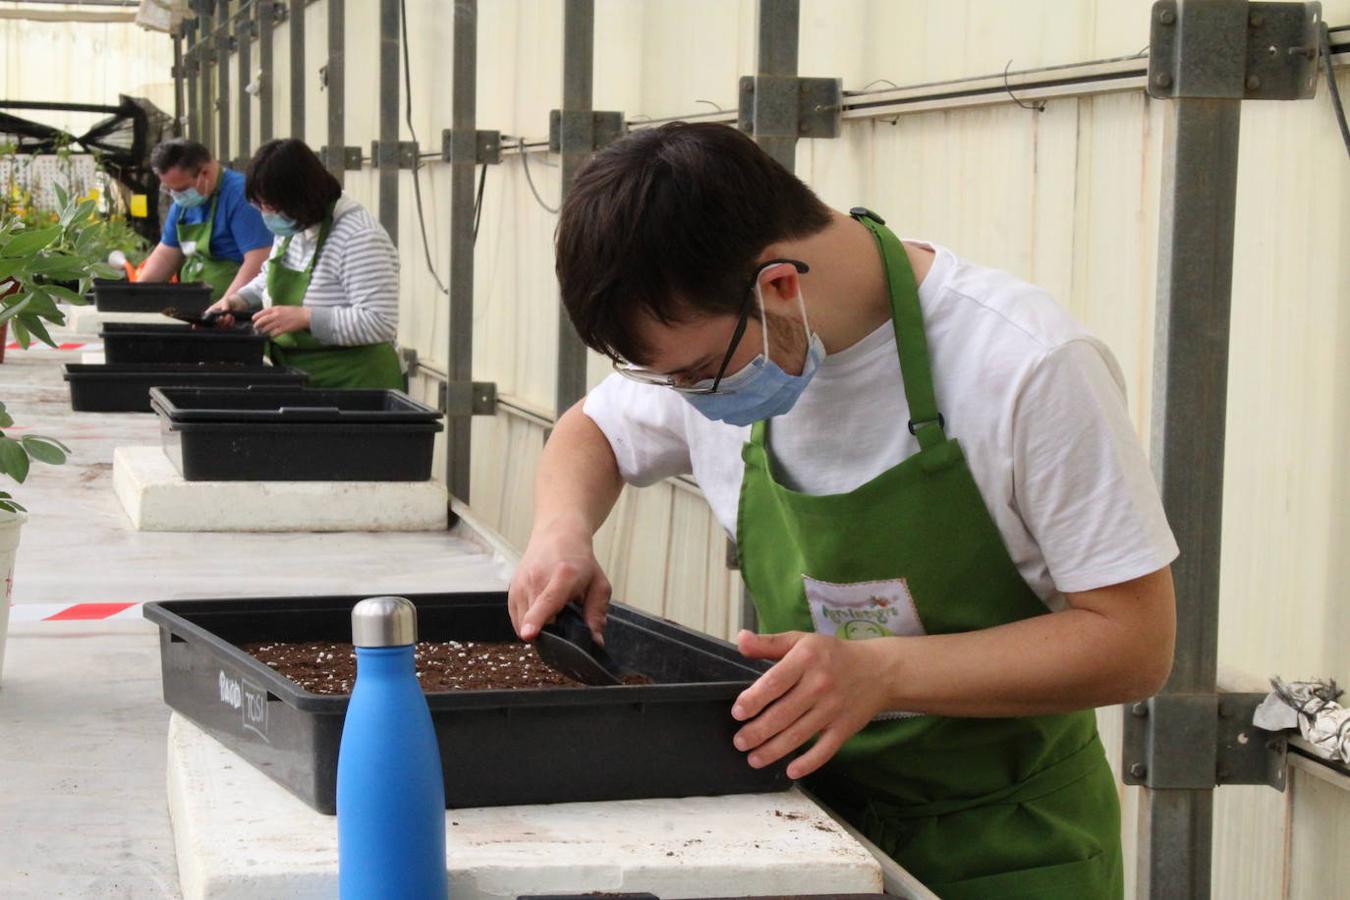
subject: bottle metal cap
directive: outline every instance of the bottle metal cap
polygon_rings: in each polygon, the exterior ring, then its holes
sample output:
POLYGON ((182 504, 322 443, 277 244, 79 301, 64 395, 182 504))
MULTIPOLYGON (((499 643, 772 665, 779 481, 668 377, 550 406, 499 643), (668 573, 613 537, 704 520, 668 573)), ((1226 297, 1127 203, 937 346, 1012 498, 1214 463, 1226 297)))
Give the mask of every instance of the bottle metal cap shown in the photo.
POLYGON ((417 618, 415 605, 405 598, 393 596, 383 596, 366 599, 357 603, 352 611, 352 632, 353 644, 357 647, 387 647, 411 645, 417 641, 417 618))

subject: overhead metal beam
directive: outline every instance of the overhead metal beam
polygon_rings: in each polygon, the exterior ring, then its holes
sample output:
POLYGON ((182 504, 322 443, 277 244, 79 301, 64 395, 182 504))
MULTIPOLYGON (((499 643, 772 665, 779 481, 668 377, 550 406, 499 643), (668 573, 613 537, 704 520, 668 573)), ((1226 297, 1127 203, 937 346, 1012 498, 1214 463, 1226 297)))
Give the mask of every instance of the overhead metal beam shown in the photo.
MULTIPOLYGON (((564 0, 563 75, 560 140, 562 195, 564 202, 578 171, 594 151, 593 124, 590 117, 593 102, 594 0, 564 0)), ((557 345, 557 380, 555 392, 556 412, 558 416, 584 396, 586 389, 586 350, 567 315, 560 310, 557 345)))
MULTIPOLYGON (((798 52, 800 9, 799 0, 759 0, 757 7, 756 73, 759 78, 776 79, 796 79, 798 74, 798 52)), ((756 96, 751 115, 753 137, 762 148, 790 171, 795 171, 796 123, 796 106, 763 102, 756 96)))
POLYGON ((174 59, 173 68, 174 90, 174 121, 173 132, 174 136, 179 137, 183 135, 185 126, 184 120, 185 114, 184 89, 185 74, 184 57, 184 39, 180 33, 174 33, 173 38, 173 49, 174 59))
POLYGON ((291 0, 289 15, 290 123, 290 136, 305 140, 305 98, 305 0, 291 0))
POLYGON ((247 89, 252 79, 252 38, 257 33, 255 23, 246 17, 236 21, 238 76, 237 100, 238 114, 238 128, 236 167, 242 168, 241 162, 245 165, 252 151, 252 99, 247 89))
POLYGON ((399 73, 400 47, 400 0, 380 0, 379 39, 379 140, 374 162, 378 170, 378 219, 397 246, 399 230, 399 109, 401 95, 399 73))
POLYGON ((205 13, 198 16, 199 25, 198 58, 200 97, 199 111, 200 116, 198 141, 209 148, 214 148, 216 98, 214 88, 215 62, 218 56, 214 38, 211 17, 205 13))
POLYGON ((186 82, 186 101, 187 109, 186 136, 194 140, 200 140, 200 119, 198 85, 200 66, 201 47, 195 46, 195 37, 198 30, 195 18, 185 21, 185 32, 188 48, 184 55, 184 63, 186 82))

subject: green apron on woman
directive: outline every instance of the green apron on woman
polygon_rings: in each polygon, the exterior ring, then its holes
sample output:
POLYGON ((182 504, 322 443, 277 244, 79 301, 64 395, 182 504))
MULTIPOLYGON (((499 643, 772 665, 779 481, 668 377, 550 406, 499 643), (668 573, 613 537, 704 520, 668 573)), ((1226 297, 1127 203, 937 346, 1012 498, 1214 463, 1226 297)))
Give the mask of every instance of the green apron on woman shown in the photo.
MULTIPOLYGON (((904 389, 920 451, 849 493, 815 496, 790 490, 776 481, 770 448, 771 422, 757 422, 743 451, 745 470, 738 514, 737 538, 743 573, 765 632, 816 631, 846 639, 969 632, 1049 613, 1013 564, 956 441, 947 437, 935 396, 917 288, 904 248, 879 218, 855 209, 854 213, 877 239, 888 279, 904 389)), ((1090 709, 1068 714, 1018 718, 957 718, 899 713, 880 716, 856 735, 808 783, 814 791, 944 900, 967 898, 1119 898, 1123 892, 1118 795, 1090 709)))
MULTIPOLYGON (((269 356, 275 364, 300 368, 309 374, 308 386, 312 388, 366 388, 403 390, 406 386, 396 350, 390 342, 348 347, 323 344, 307 329, 277 336, 269 342, 269 356)), ((316 263, 333 226, 332 210, 322 222, 314 252, 305 268, 299 271, 287 268, 283 261, 294 236, 286 237, 279 250, 268 260, 267 287, 273 306, 302 306, 316 263)))
POLYGON ((185 224, 182 220, 182 210, 176 225, 176 233, 180 249, 185 257, 179 272, 180 283, 205 281, 212 289, 211 301, 217 301, 224 295, 239 271, 242 264, 233 260, 214 258, 209 252, 220 189, 218 184, 210 199, 210 205, 203 223, 185 224))

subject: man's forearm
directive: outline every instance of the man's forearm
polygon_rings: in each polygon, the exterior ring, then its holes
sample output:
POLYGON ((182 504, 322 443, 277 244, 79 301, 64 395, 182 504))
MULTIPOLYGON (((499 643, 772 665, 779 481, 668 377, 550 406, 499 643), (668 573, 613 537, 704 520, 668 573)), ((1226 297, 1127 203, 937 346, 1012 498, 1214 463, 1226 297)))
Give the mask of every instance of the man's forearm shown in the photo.
POLYGON ((544 449, 537 469, 534 504, 534 530, 538 532, 557 527, 577 528, 591 535, 602 525, 617 499, 624 484, 611 448, 600 428, 582 411, 582 401, 570 408, 558 421, 544 449))
POLYGON ((163 244, 158 244, 147 259, 139 277, 142 282, 155 283, 165 282, 176 273, 181 265, 183 258, 181 251, 163 244))
POLYGON ((1170 670, 1174 630, 1171 572, 1165 570, 1110 588, 1110 615, 1092 608, 1072 608, 984 630, 957 634, 879 639, 867 642, 891 690, 888 708, 945 716, 988 717, 1044 715, 1125 702, 1150 696, 1160 688, 1170 670))
POLYGON ((271 248, 259 248, 246 253, 239 269, 225 293, 225 296, 237 293, 248 284, 257 276, 269 254, 271 248))

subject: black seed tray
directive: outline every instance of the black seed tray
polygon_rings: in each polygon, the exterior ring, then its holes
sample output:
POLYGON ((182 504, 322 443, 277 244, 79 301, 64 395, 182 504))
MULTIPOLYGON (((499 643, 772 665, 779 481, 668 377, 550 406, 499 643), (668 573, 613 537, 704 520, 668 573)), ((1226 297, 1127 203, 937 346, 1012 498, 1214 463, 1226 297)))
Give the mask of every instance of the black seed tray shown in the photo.
MULTIPOLYGON (((447 808, 768 792, 787 788, 786 761, 755 771, 730 741, 739 726, 729 713, 733 700, 763 672, 767 665, 743 659, 731 645, 620 604, 613 604, 607 623, 607 649, 620 665, 650 674, 655 685, 450 692, 427 694, 440 748, 447 808)), ((253 641, 350 641, 350 610, 361 596, 306 597, 152 602, 145 605, 144 616, 159 626, 164 701, 316 810, 331 815, 335 810, 337 756, 347 698, 309 693, 239 648, 253 641)), ((513 641, 504 593, 408 594, 418 608, 420 640, 513 641)))
POLYGON ((430 477, 435 434, 443 429, 438 411, 394 390, 309 390, 289 388, 256 387, 250 388, 152 389, 150 395, 152 408, 160 414, 163 449, 186 480, 315 481, 427 481, 430 477))
POLYGON ((228 329, 206 328, 195 329, 187 324, 158 324, 104 323, 100 335, 103 341, 106 362, 121 364, 141 363, 172 364, 209 362, 262 365, 267 336, 254 332, 250 324, 228 329))
POLYGON ((64 377, 70 386, 72 410, 84 412, 152 412, 149 393, 152 387, 188 387, 269 385, 302 388, 309 377, 304 371, 291 367, 205 363, 164 365, 142 364, 69 364, 65 366, 64 377))
POLYGON ((171 307, 183 314, 201 314, 211 305, 211 287, 203 282, 194 282, 177 284, 165 283, 144 283, 113 280, 95 279, 93 291, 97 310, 101 312, 149 312, 158 313, 171 307))

